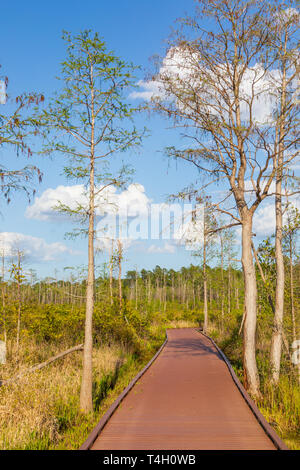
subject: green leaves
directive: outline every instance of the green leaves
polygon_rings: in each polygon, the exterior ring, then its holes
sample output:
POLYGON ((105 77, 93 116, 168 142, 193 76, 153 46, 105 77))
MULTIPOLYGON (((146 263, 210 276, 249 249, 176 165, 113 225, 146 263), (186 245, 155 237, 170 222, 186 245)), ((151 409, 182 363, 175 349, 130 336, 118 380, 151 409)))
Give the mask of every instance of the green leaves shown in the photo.
MULTIPOLYGON (((130 87, 134 85, 135 78, 133 74, 136 68, 122 60, 111 51, 107 50, 105 42, 96 33, 86 30, 73 36, 67 31, 63 31, 63 39, 66 44, 66 57, 61 66, 61 74, 59 79, 63 85, 36 119, 41 125, 44 139, 43 154, 61 154, 68 159, 64 168, 64 175, 69 179, 83 183, 86 190, 86 204, 81 203, 72 208, 59 202, 54 208, 60 212, 71 215, 82 225, 90 216, 94 217, 100 203, 98 197, 101 192, 110 186, 120 187, 128 182, 133 170, 123 163, 120 170, 113 173, 109 170, 110 159, 115 154, 120 154, 138 147, 147 129, 138 130, 133 123, 133 117, 141 109, 130 105, 127 99, 130 87)), ((80 226, 80 234, 86 234, 85 227, 80 226)))
POLYGON ((11 277, 19 284, 22 284, 25 279, 26 279, 26 275, 24 274, 22 269, 18 264, 12 263, 12 266, 10 270, 11 277))
POLYGON ((70 178, 85 180, 88 176, 87 168, 89 164, 88 159, 93 158, 97 161, 111 156, 112 154, 126 151, 140 145, 142 138, 145 134, 145 129, 138 131, 132 123, 133 117, 141 108, 131 106, 127 99, 130 87, 134 86, 135 79, 134 74, 136 67, 122 60, 112 52, 107 50, 105 42, 97 34, 87 30, 73 36, 65 30, 62 37, 66 44, 66 58, 61 65, 61 74, 59 79, 62 83, 62 87, 50 101, 37 120, 41 123, 43 129, 44 143, 43 152, 48 154, 55 153, 61 153, 70 158, 70 165, 65 168, 65 174, 70 178), (75 160, 77 165, 72 166, 75 160))
MULTIPOLYGON (((8 147, 12 147, 16 151, 17 155, 23 154, 29 158, 33 153, 31 139, 39 134, 39 123, 28 111, 33 105, 37 106, 44 101, 44 95, 35 93, 23 93, 15 98, 12 104, 14 110, 6 113, 5 104, 3 113, 0 113, 0 148, 2 152, 8 147)), ((29 183, 37 177, 38 182, 41 182, 42 174, 36 166, 28 165, 19 170, 8 169, 2 163, 0 166, 0 190, 9 204, 12 191, 24 191, 30 201, 30 195, 35 194, 35 189, 29 183)), ((6 77, 5 82, 7 86, 8 81, 6 77)))

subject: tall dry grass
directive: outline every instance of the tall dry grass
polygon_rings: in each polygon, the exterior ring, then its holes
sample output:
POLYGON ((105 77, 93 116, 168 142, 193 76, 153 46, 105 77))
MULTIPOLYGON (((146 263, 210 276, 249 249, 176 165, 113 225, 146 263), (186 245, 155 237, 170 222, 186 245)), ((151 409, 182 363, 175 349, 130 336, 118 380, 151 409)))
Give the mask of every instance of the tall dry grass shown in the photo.
MULTIPOLYGON (((76 420, 79 408, 79 397, 82 361, 82 352, 75 352, 38 371, 26 375, 14 383, 0 387, 0 449, 15 449, 46 448, 60 442, 62 431, 72 419, 76 420)), ((39 363, 48 358, 69 347, 69 345, 59 347, 37 344, 33 342, 27 342, 22 345, 18 361, 14 361, 12 353, 6 366, 0 366, 0 378, 5 379, 10 378, 34 364, 39 363)), ((114 372, 118 360, 124 353, 118 345, 96 347, 93 355, 94 381, 99 383, 104 376, 114 372)))
POLYGON ((200 325, 195 322, 187 320, 174 320, 176 321, 171 321, 167 324, 167 328, 176 328, 174 329, 181 328, 194 328, 199 326, 200 325))

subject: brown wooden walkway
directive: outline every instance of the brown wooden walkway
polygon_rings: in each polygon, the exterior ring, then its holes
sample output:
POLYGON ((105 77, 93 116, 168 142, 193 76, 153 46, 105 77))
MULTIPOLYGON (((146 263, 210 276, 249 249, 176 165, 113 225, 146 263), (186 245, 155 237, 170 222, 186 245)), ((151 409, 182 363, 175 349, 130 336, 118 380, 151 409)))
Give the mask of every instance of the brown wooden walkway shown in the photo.
POLYGON ((235 384, 227 366, 210 340, 193 329, 168 329, 168 342, 156 360, 134 386, 115 411, 90 449, 94 450, 103 449, 135 450, 140 449, 165 450, 190 449, 275 449, 274 445, 259 423, 235 384))

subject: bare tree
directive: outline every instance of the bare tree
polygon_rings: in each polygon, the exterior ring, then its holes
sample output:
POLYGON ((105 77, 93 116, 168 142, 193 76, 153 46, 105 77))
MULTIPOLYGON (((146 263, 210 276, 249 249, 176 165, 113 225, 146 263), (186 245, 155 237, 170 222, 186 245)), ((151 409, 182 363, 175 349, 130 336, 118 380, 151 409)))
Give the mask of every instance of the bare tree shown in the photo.
MULTIPOLYGON (((287 216, 287 222, 283 229, 283 233, 284 247, 288 255, 289 259, 289 277, 290 291, 289 295, 290 299, 290 311, 292 323, 292 339, 294 343, 297 339, 297 328, 295 306, 294 283, 294 264, 297 240, 297 236, 300 230, 300 211, 293 207, 289 208, 287 216)), ((296 365, 298 372, 298 380, 300 384, 300 365, 299 361, 296 365)))
POLYGON ((277 75, 273 74, 274 80, 274 91, 278 104, 275 114, 274 164, 276 169, 275 210, 276 221, 275 244, 276 269, 277 273, 276 280, 274 326, 271 343, 270 359, 272 368, 272 380, 275 384, 279 382, 282 342, 282 335, 284 308, 284 292, 285 278, 284 261, 282 245, 283 235, 283 215, 282 202, 283 180, 291 176, 289 166, 298 154, 298 147, 299 141, 295 135, 299 126, 297 99, 296 101, 298 67, 299 59, 298 39, 300 13, 292 7, 292 2, 284 2, 281 6, 281 10, 277 9, 275 13, 275 19, 273 27, 273 34, 270 39, 275 62, 278 67, 277 75))
POLYGON ((111 243, 109 259, 109 280, 110 298, 110 302, 112 306, 113 304, 113 275, 114 263, 113 259, 114 247, 114 241, 115 240, 111 239, 111 243))
MULTIPOLYGON (((257 290, 255 270, 251 247, 253 227, 253 217, 258 207, 271 193, 271 185, 277 173, 277 149, 274 145, 276 130, 273 117, 272 84, 276 61, 271 54, 273 31, 272 23, 277 9, 281 11, 281 4, 273 1, 272 7, 268 2, 228 0, 215 0, 211 2, 197 0, 196 14, 191 18, 187 17, 180 21, 181 26, 171 39, 167 53, 154 79, 160 92, 153 95, 152 102, 155 109, 173 120, 174 126, 182 129, 182 137, 190 139, 191 145, 183 149, 167 148, 167 155, 191 163, 206 179, 205 183, 198 182, 185 193, 192 197, 208 186, 207 177, 212 185, 222 183, 224 190, 221 197, 213 205, 222 214, 228 217, 227 227, 242 225, 242 261, 245 289, 245 313, 243 333, 243 357, 246 388, 254 395, 259 395, 259 379, 256 361, 256 348, 255 339, 257 311, 257 290), (203 19, 209 19, 212 29, 206 29, 203 19), (269 105, 262 107, 265 100, 269 105)), ((298 142, 298 136, 294 133, 293 142, 298 142)))
POLYGON ((123 300, 122 293, 122 268, 123 250, 122 243, 120 239, 118 239, 117 241, 118 249, 117 253, 118 269, 118 276, 119 296, 119 307, 121 313, 122 311, 123 300))

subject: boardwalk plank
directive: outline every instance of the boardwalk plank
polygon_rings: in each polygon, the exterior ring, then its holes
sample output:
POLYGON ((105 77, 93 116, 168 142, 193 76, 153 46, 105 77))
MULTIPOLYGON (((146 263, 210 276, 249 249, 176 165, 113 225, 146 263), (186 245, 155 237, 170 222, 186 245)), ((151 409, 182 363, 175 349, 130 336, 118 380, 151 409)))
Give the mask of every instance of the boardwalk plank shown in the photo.
POLYGON ((234 383, 225 363, 210 340, 192 329, 168 330, 168 342, 156 360, 135 385, 112 416, 92 446, 92 450, 109 449, 109 450, 138 449, 172 450, 183 449, 215 449, 274 450, 275 446, 263 430, 234 383))

